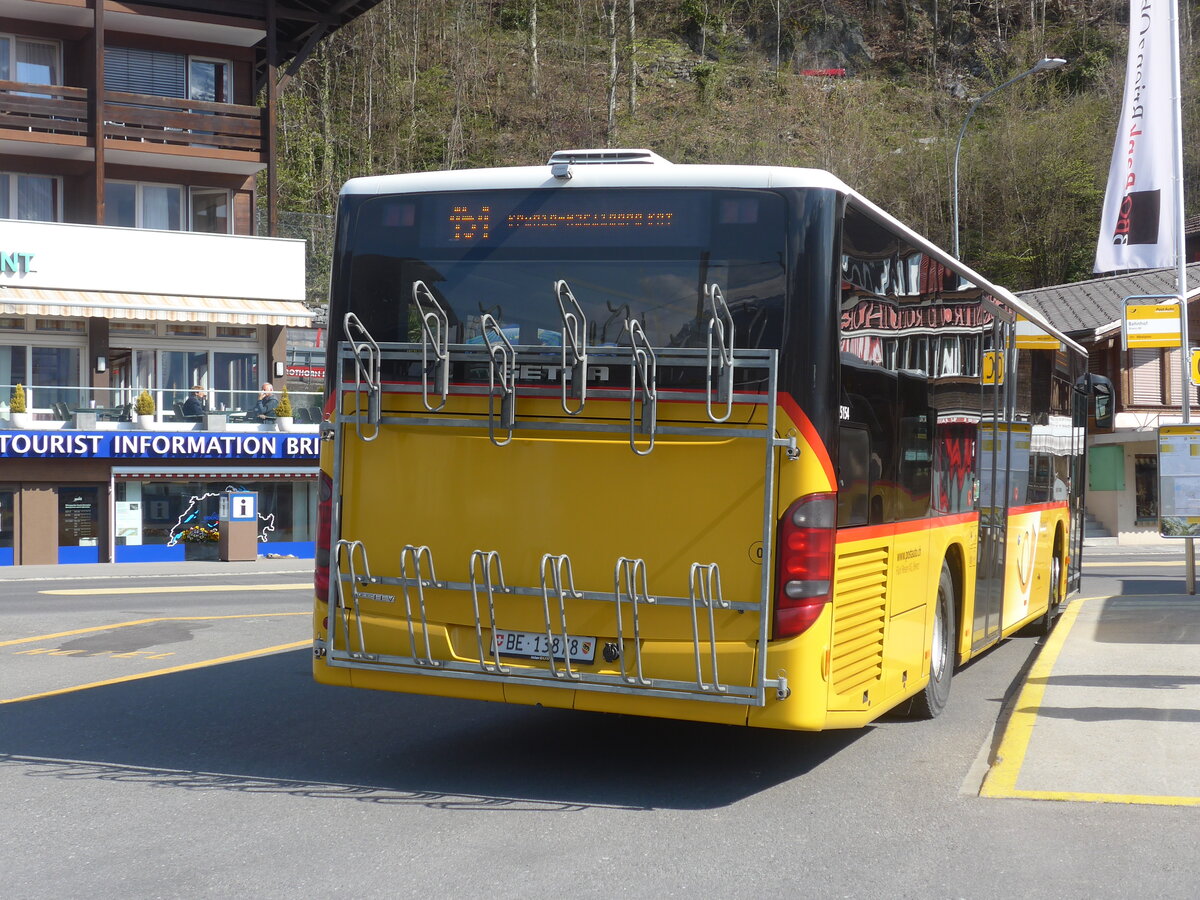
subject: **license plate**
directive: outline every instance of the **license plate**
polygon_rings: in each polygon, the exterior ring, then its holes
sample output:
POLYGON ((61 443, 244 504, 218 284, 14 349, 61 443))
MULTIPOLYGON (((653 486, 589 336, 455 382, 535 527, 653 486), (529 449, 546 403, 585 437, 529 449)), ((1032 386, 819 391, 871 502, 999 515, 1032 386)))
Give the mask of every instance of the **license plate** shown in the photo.
POLYGON ((571 662, 590 663, 594 662, 596 641, 595 637, 567 636, 565 642, 562 635, 552 634, 549 639, 545 633, 533 633, 498 629, 493 632, 497 655, 535 659, 547 659, 552 656, 557 660, 568 658, 571 662))

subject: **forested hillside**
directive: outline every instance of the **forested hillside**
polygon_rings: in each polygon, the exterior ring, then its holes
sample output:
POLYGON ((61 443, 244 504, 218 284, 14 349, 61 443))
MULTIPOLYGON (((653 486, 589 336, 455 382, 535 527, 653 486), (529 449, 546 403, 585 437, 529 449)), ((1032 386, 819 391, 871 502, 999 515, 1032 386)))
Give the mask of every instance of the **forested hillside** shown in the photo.
MULTIPOLYGON (((1107 0, 443 0, 388 0, 327 41, 285 87, 281 108, 280 168, 284 222, 323 221, 334 211, 338 189, 351 176, 446 168, 543 163, 554 149, 603 146, 650 147, 674 162, 754 163, 821 167, 833 173, 945 247, 952 247, 950 178, 956 139, 972 100, 1048 55, 1066 58, 1067 67, 1023 79, 981 105, 963 140, 959 192, 962 256, 989 276, 1018 290, 1088 277, 1123 83, 1128 4, 1107 0)), ((1200 0, 1181 0, 1188 213, 1200 211, 1200 74, 1194 42, 1200 0)))

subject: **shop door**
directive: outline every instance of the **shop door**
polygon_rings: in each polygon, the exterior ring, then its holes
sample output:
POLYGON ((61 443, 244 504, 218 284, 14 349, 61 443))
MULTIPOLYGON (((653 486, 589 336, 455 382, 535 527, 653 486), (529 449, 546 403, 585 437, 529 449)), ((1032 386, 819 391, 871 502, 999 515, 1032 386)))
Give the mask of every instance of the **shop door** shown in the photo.
POLYGON ((15 564, 16 510, 18 491, 14 486, 0 486, 0 566, 10 566, 15 564))
POLYGON ((58 487, 58 563, 63 564, 98 562, 107 557, 106 549, 103 545, 101 522, 101 488, 97 486, 58 487))

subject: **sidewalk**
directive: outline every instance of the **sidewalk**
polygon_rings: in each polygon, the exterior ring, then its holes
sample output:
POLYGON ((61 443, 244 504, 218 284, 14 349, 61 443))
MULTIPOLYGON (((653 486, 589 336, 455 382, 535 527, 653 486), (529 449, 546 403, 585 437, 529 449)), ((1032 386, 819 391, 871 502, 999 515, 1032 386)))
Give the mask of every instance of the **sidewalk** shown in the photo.
POLYGON ((272 559, 261 557, 255 561, 235 562, 209 561, 141 563, 100 563, 96 564, 0 566, 0 582, 44 580, 76 580, 106 578, 132 578, 186 576, 205 576, 224 577, 254 574, 285 574, 297 576, 297 580, 312 579, 314 560, 294 558, 272 559))
MULTIPOLYGON (((1090 540, 1085 547, 1084 596, 1072 600, 1040 651, 1006 720, 1001 722, 1000 743, 980 794, 985 797, 1200 806, 1200 596, 1152 591, 1112 596, 1097 595, 1089 586, 1087 575, 1108 566, 1133 578, 1167 577, 1184 580, 1184 547, 1094 547, 1090 540)), ((1163 586, 1179 592, 1177 582, 1163 586)))

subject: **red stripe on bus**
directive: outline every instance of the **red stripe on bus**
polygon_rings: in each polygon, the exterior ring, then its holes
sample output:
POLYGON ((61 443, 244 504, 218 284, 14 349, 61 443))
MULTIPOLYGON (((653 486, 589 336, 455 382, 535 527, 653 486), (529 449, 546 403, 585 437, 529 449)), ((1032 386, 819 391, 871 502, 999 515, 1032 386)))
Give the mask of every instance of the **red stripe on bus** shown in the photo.
POLYGON ((892 536, 943 527, 955 526, 977 521, 978 517, 977 511, 959 514, 926 518, 887 524, 838 529, 837 543, 844 543, 862 540, 892 536))
POLYGON ((1008 515, 1012 515, 1057 509, 1066 509, 1068 505, 1067 500, 1060 500, 1040 503, 1017 507, 1011 507, 1008 511, 1008 515))
POLYGON ((837 490, 837 480, 832 462, 827 449, 812 423, 793 398, 786 392, 779 392, 778 397, 778 402, 785 412, 792 420, 807 444, 816 455, 826 477, 831 490, 837 490))

